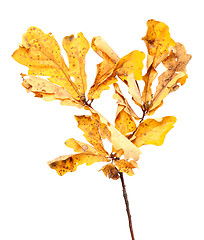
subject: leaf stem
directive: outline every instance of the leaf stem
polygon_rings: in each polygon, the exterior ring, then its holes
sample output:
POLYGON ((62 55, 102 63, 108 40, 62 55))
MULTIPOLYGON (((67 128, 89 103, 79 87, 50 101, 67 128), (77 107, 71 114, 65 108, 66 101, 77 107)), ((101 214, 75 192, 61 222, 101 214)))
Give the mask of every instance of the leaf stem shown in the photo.
POLYGON ((120 177, 122 185, 123 192, 123 196, 125 201, 126 209, 129 223, 129 227, 132 240, 135 240, 134 235, 132 224, 132 221, 130 211, 128 197, 125 184, 123 174, 122 172, 119 172, 120 177))

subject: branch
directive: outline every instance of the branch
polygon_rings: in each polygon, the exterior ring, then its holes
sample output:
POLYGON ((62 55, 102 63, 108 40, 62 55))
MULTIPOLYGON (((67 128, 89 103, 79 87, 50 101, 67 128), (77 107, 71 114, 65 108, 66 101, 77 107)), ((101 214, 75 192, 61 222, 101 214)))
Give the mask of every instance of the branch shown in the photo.
POLYGON ((120 177, 122 185, 123 191, 123 196, 125 201, 127 214, 128 215, 129 227, 132 240, 135 240, 134 235, 132 224, 131 216, 130 211, 128 197, 126 190, 126 187, 124 181, 123 173, 121 172, 119 172, 120 177))

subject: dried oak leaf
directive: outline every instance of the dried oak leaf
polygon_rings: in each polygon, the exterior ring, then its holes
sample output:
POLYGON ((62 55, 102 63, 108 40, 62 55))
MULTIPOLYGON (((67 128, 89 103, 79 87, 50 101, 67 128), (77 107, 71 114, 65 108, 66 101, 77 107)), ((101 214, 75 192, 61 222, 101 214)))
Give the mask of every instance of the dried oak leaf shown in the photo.
POLYGON ((142 99, 139 87, 133 73, 129 74, 127 78, 128 90, 129 94, 132 96, 132 99, 135 103, 136 104, 141 107, 142 107, 142 99))
POLYGON ((184 85, 188 77, 186 73, 185 74, 186 69, 186 65, 187 65, 191 58, 191 55, 186 53, 185 47, 180 43, 176 43, 168 57, 163 61, 163 65, 168 69, 165 72, 158 77, 158 85, 155 92, 150 109, 150 115, 152 110, 153 110, 162 104, 163 100, 170 92, 175 91, 179 88, 179 85, 184 85))
POLYGON ((142 146, 142 145, 151 144, 159 146, 163 144, 166 135, 172 128, 176 121, 176 118, 173 116, 167 116, 160 119, 147 119, 142 122, 138 127, 136 132, 132 138, 130 139, 138 148, 142 146))
POLYGON ((111 164, 107 164, 100 169, 99 171, 103 171, 104 175, 109 178, 113 178, 111 179, 116 180, 119 178, 119 174, 118 170, 113 163, 109 163, 111 164))
POLYGON ((113 77, 109 77, 113 74, 112 73, 115 65, 118 61, 120 59, 103 38, 99 36, 100 37, 97 37, 93 38, 91 46, 94 51, 102 58, 103 58, 103 61, 97 65, 97 72, 94 84, 92 86, 89 91, 88 95, 88 99, 90 100, 99 98, 102 91, 104 90, 108 90, 110 85, 113 83, 117 82, 117 79, 113 77))
POLYGON ((170 37, 169 28, 167 25, 162 22, 156 21, 152 19, 147 21, 147 25, 148 29, 147 30, 146 36, 141 39, 145 41, 148 50, 148 54, 152 57, 152 62, 151 64, 154 69, 168 56, 169 52, 171 46, 175 46, 175 44, 174 40, 170 37))
POLYGON ((90 47, 89 43, 82 33, 81 32, 77 34, 77 38, 73 37, 75 35, 67 36, 63 39, 63 47, 65 50, 67 54, 69 62, 69 75, 74 77, 75 78, 75 82, 74 82, 78 90, 85 95, 85 93, 87 89, 87 77, 85 71, 85 57, 90 47))
POLYGON ((169 93, 178 89, 179 85, 183 85, 186 81, 187 77, 186 70, 186 66, 190 59, 191 59, 191 55, 187 54, 185 48, 182 44, 175 42, 170 36, 169 29, 167 25, 161 22, 150 20, 146 23, 148 27, 146 35, 143 39, 146 44, 148 49, 147 66, 147 73, 143 77, 145 84, 142 95, 142 99, 144 103, 145 109, 150 116, 163 104, 163 100, 169 93), (158 85, 155 93, 153 96, 151 87, 153 82, 156 78, 158 74, 156 68, 161 62, 168 70, 166 71, 158 77, 158 85))
POLYGON ((147 72, 143 77, 143 79, 145 83, 144 89, 142 95, 142 99, 146 106, 152 99, 152 91, 151 87, 154 80, 157 76, 158 72, 157 74, 156 68, 168 55, 170 51, 170 48, 174 46, 175 44, 174 40, 170 37, 169 29, 167 25, 162 22, 156 21, 152 19, 148 21, 147 22, 147 27, 148 27, 147 31, 146 36, 141 39, 145 41, 148 50, 147 65, 147 72))
MULTIPOLYGON (((85 98, 84 94, 86 87, 86 78, 81 79, 80 77, 84 77, 84 59, 85 55, 88 50, 88 46, 87 42, 81 33, 77 35, 84 39, 82 41, 74 40, 66 40, 70 37, 65 37, 64 42, 64 46, 67 51, 71 44, 74 46, 69 58, 71 62, 70 69, 66 65, 61 53, 60 47, 54 37, 51 33, 45 34, 43 31, 36 27, 30 27, 24 35, 23 34, 22 43, 17 50, 13 53, 12 57, 18 62, 28 67, 28 75, 39 76, 46 76, 50 82, 59 86, 66 90, 70 96, 71 100, 78 101, 79 104, 83 105, 84 98, 85 98), (76 59, 76 65, 82 64, 81 66, 74 69, 73 62, 74 56, 76 59), (76 78, 75 83, 71 80, 70 73, 76 78), (84 53, 80 54, 76 53, 76 48, 77 49, 84 53)), ((41 78, 38 79, 40 85, 41 78)))
POLYGON ((84 132, 84 136, 86 139, 102 156, 107 156, 108 154, 104 148, 102 139, 100 133, 99 127, 100 127, 97 121, 91 116, 86 115, 83 115, 79 116, 75 116, 75 118, 78 123, 78 128, 79 128, 84 132))
POLYGON ((129 175, 129 176, 133 176, 134 174, 133 170, 131 169, 135 168, 139 167, 138 166, 136 162, 132 160, 128 161, 125 160, 125 159, 122 159, 114 161, 115 165, 116 165, 120 172, 123 172, 129 175))
POLYGON ((61 176, 68 172, 72 172, 76 171, 78 166, 83 164, 86 163, 86 165, 90 165, 97 162, 107 162, 111 161, 109 159, 105 157, 100 155, 96 155, 88 153, 77 153, 79 154, 68 155, 64 155, 57 158, 53 160, 48 162, 48 166, 49 164, 50 168, 55 169, 60 176, 61 176))
POLYGON ((71 138, 65 141, 65 145, 70 148, 73 148, 75 152, 81 153, 82 152, 90 153, 92 154, 99 155, 99 153, 95 148, 90 145, 79 141, 74 139, 75 138, 71 138))
POLYGON ((117 55, 101 37, 95 37, 92 42, 92 48, 97 54, 103 58, 103 61, 97 65, 97 73, 95 81, 90 90, 88 94, 88 99, 91 100, 100 97, 101 92, 104 90, 108 90, 110 85, 117 82, 116 75, 122 79, 127 84, 127 77, 132 71, 136 79, 141 80, 142 78, 143 61, 146 55, 142 52, 135 50, 120 59, 117 55))
POLYGON ((132 159, 136 161, 138 160, 141 153, 141 151, 127 138, 118 130, 109 122, 99 113, 97 111, 90 107, 87 107, 87 110, 90 110, 93 115, 98 116, 98 121, 103 125, 107 127, 103 129, 106 129, 107 134, 106 134, 108 139, 112 144, 113 148, 117 151, 117 150, 123 151, 123 152, 125 159, 132 159))
POLYGON ((64 105, 71 106, 75 106, 79 108, 82 108, 83 106, 80 102, 74 99, 70 95, 65 89, 42 78, 41 78, 34 76, 27 76, 22 74, 23 80, 22 84, 27 90, 27 92, 33 92, 35 95, 35 97, 43 98, 43 100, 48 101, 57 100, 61 100, 61 104, 64 105))
POLYGON ((133 73, 136 80, 142 80, 142 72, 144 65, 143 66, 143 61, 145 57, 145 55, 143 52, 136 50, 134 50, 120 59, 116 64, 113 71, 113 75, 116 75, 127 84, 127 76, 132 73, 133 73))
POLYGON ((113 96, 113 98, 117 100, 117 105, 118 105, 116 114, 115 123, 115 128, 119 130, 123 135, 125 135, 136 130, 136 125, 134 119, 139 120, 139 118, 135 113, 131 107, 128 103, 126 99, 123 95, 117 83, 114 83, 115 93, 113 96))

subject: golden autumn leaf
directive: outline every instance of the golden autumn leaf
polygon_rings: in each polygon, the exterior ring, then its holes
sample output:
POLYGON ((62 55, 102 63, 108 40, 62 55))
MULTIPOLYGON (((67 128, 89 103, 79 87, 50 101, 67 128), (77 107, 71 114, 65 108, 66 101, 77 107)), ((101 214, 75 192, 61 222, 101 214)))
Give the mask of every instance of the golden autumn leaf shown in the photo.
POLYGON ((103 61, 97 65, 97 75, 95 81, 88 94, 88 99, 91 100, 100 97, 101 92, 104 90, 108 90, 110 85, 117 82, 116 74, 120 78, 127 84, 127 76, 132 72, 137 80, 141 80, 142 78, 143 61, 145 57, 145 55, 143 52, 136 50, 126 55, 120 59, 117 55, 104 40, 100 37, 95 37, 92 42, 92 48, 97 54, 103 58, 103 61))
POLYGON ((100 122, 100 124, 106 125, 106 132, 108 129, 109 135, 107 132, 107 137, 110 142, 111 142, 113 147, 116 151, 118 150, 123 151, 123 152, 125 159, 132 159, 136 161, 138 160, 141 153, 141 151, 127 138, 118 130, 109 122, 108 122, 106 118, 102 116, 102 115, 92 108, 91 107, 87 107, 87 110, 90 110, 92 114, 98 115, 98 118, 100 122))
POLYGON ((127 76, 132 73, 133 73, 136 80, 141 80, 142 78, 142 72, 144 65, 143 66, 143 61, 145 57, 145 55, 143 52, 136 50, 134 50, 120 59, 117 63, 114 68, 114 74, 115 74, 121 78, 126 84, 127 82, 127 76))
POLYGON ((85 57, 88 51, 90 46, 88 42, 84 36, 83 33, 79 32, 76 39, 74 36, 75 35, 67 36, 63 39, 63 47, 65 50, 67 54, 69 62, 69 75, 74 77, 75 78, 75 82, 74 82, 78 90, 79 90, 84 96, 87 88, 87 77, 85 71, 85 57))
POLYGON ((115 83, 114 85, 115 91, 115 95, 114 93, 113 98, 117 100, 118 107, 117 109, 115 121, 115 128, 119 130, 123 135, 125 135, 136 130, 136 125, 134 119, 139 120, 139 118, 135 113, 123 95, 117 83, 115 83))
MULTIPOLYGON (((158 74, 156 70, 151 66, 150 66, 146 74, 143 76, 143 80, 145 84, 142 94, 142 100, 146 106, 147 105, 149 104, 148 103, 152 101, 152 87, 151 89, 153 81, 155 80, 158 74)), ((148 106, 146 107, 148 108, 148 106)))
POLYGON ((116 180, 119 178, 119 174, 117 169, 113 163, 109 163, 111 164, 107 164, 100 169, 99 171, 103 171, 104 175, 109 178, 113 178, 111 179, 116 180))
POLYGON ((147 22, 148 29, 146 35, 143 39, 147 46, 148 51, 147 62, 147 73, 143 76, 143 80, 145 84, 142 95, 142 99, 144 107, 148 115, 152 115, 163 103, 163 100, 169 93, 178 89, 180 85, 184 85, 188 76, 187 77, 186 70, 186 66, 190 59, 191 59, 191 55, 187 54, 185 48, 182 44, 175 42, 170 36, 169 29, 167 25, 161 22, 156 21, 152 19, 147 22), (154 94, 152 94, 152 84, 155 79, 159 75, 156 69, 161 62, 168 69, 158 77, 158 85, 154 94))
POLYGON ((140 123, 136 132, 132 138, 132 142, 138 147, 141 147, 142 145, 151 144, 159 146, 163 144, 166 135, 172 128, 176 121, 176 118, 173 116, 168 116, 167 117, 163 117, 163 118, 158 120, 156 119, 147 119, 140 123))
POLYGON ((128 75, 127 79, 128 91, 130 95, 131 95, 133 100, 138 106, 142 107, 142 99, 139 87, 133 73, 132 73, 128 75))
POLYGON ((80 115, 82 116, 75 116, 75 118, 78 123, 78 127, 84 132, 84 136, 89 143, 101 154, 99 155, 107 156, 108 154, 105 150, 103 144, 101 136, 99 130, 99 126, 97 122, 92 116, 84 115, 80 115))
POLYGON ((147 21, 147 27, 148 27, 147 31, 146 36, 142 38, 145 42, 148 50, 148 54, 153 57, 152 61, 152 65, 154 69, 155 68, 168 56, 170 49, 170 47, 175 45, 175 44, 174 40, 170 37, 169 28, 165 23, 157 21, 156 21, 152 19, 147 21))
MULTIPOLYGON (((78 88, 72 81, 70 75, 70 71, 67 66, 61 54, 61 51, 59 46, 52 33, 46 34, 40 29, 36 27, 30 27, 24 35, 23 34, 22 43, 17 50, 13 53, 12 57, 18 62, 28 67, 28 75, 41 76, 46 76, 49 81, 60 86, 66 90, 72 98, 72 100, 78 101, 82 104, 85 98, 84 91, 80 92, 80 88, 78 88)), ((84 47, 87 48, 87 46, 84 47)))
POLYGON ((120 58, 117 55, 111 48, 103 38, 99 36, 100 37, 97 37, 93 38, 91 46, 94 51, 101 57, 103 58, 103 61, 97 65, 97 72, 94 84, 92 86, 89 91, 88 95, 88 99, 90 100, 94 99, 99 98, 102 91, 104 90, 108 90, 110 85, 113 83, 117 82, 117 79, 114 77, 109 77, 112 75, 115 64, 117 63, 120 58))
POLYGON ((174 46, 175 44, 174 40, 170 37, 169 29, 167 25, 162 22, 156 21, 152 19, 147 21, 147 27, 148 27, 147 31, 146 36, 142 38, 145 42, 148 50, 147 63, 147 73, 143 76, 143 80, 145 84, 142 95, 142 99, 146 108, 148 108, 148 104, 152 99, 152 91, 151 87, 153 82, 157 76, 158 72, 157 74, 156 68, 168 55, 170 51, 170 47, 174 46))
POLYGON ((120 172, 123 172, 129 175, 129 176, 133 176, 134 174, 133 170, 131 169, 135 168, 139 167, 138 166, 136 162, 132 160, 130 161, 126 161, 125 159, 122 159, 114 161, 115 165, 116 165, 120 172))
POLYGON ((111 161, 107 158, 103 156, 96 155, 87 153, 77 153, 79 154, 68 155, 64 155, 57 158, 53 160, 48 162, 49 167, 57 171, 57 173, 61 176, 68 172, 72 172, 76 171, 78 166, 83 164, 86 163, 86 165, 90 165, 97 162, 107 162, 111 161))

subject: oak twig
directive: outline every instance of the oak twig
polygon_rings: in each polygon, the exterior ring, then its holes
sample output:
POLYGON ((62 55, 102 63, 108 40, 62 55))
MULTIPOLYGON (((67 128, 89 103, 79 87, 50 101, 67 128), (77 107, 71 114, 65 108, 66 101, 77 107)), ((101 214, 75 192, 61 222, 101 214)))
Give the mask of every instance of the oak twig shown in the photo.
POLYGON ((123 173, 121 172, 119 172, 120 177, 122 185, 123 191, 123 196, 125 201, 127 214, 128 215, 129 227, 132 240, 135 240, 134 235, 132 224, 131 216, 130 211, 128 197, 125 184, 124 181, 123 173))

